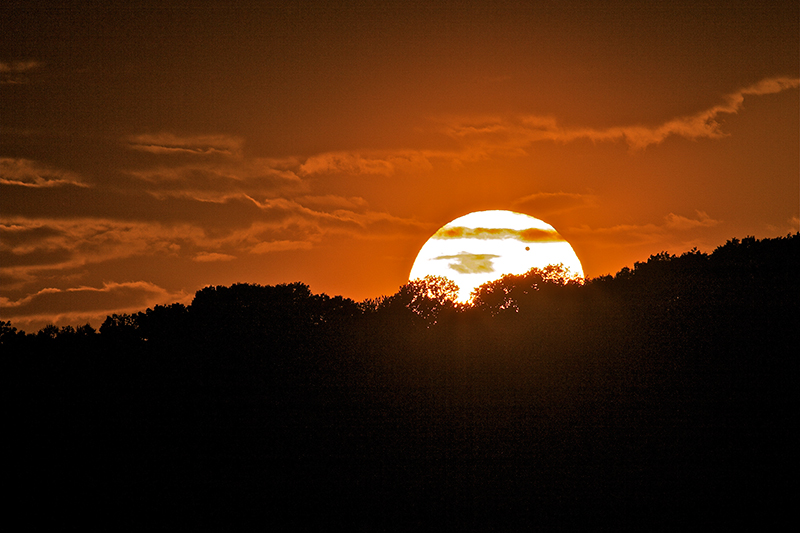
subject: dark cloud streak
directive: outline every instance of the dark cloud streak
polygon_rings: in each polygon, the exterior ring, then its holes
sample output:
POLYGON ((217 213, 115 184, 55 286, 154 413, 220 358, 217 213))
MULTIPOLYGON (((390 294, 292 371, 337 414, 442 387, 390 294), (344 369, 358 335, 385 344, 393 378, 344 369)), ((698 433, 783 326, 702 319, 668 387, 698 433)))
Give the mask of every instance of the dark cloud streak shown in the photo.
POLYGON ((479 274, 495 272, 492 260, 500 256, 492 254, 476 254, 463 251, 458 254, 452 255, 439 256, 432 258, 435 260, 456 260, 451 263, 447 266, 453 270, 462 274, 479 274))
POLYGON ((67 261, 73 257, 73 251, 61 248, 53 250, 38 250, 22 253, 17 253, 5 251, 0 251, 0 263, 5 268, 21 266, 33 266, 61 264, 67 261))
POLYGON ((69 185, 39 189, 33 192, 24 187, 0 184, 0 209, 5 215, 38 219, 79 219, 86 218, 124 221, 155 222, 167 225, 179 223, 190 223, 214 233, 249 227, 256 220, 281 220, 288 214, 281 208, 264 209, 247 197, 231 197, 218 202, 196 200, 182 197, 167 197, 159 199, 150 194, 86 188, 69 185))
POLYGON ((102 288, 81 287, 64 290, 48 288, 17 301, 6 300, 0 303, 0 312, 5 316, 24 317, 42 314, 54 315, 93 312, 126 308, 136 308, 151 305, 153 301, 158 301, 168 297, 167 291, 149 282, 131 282, 129 283, 107 283, 102 288))
POLYGON ((0 245, 14 246, 22 244, 28 244, 46 239, 51 237, 55 237, 63 234, 63 231, 53 227, 45 225, 30 227, 10 225, 0 225, 0 245))
POLYGON ((545 230, 534 228, 530 228, 522 230, 517 230, 506 228, 471 228, 459 226, 448 226, 439 230, 432 238, 439 239, 459 239, 463 238, 482 239, 514 239, 526 242, 536 243, 539 242, 559 242, 565 240, 554 230, 545 230))

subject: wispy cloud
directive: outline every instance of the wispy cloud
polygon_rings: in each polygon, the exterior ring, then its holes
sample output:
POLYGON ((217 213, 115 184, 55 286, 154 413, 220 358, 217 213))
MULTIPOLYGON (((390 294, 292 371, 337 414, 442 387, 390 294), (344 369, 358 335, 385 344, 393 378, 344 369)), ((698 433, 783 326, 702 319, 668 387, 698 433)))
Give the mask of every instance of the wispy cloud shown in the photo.
POLYGON ((95 310, 99 310, 117 307, 120 299, 129 301, 133 300, 130 305, 137 305, 139 301, 151 295, 166 295, 167 291, 150 282, 141 281, 125 283, 106 283, 101 288, 87 287, 68 288, 64 290, 53 288, 46 288, 16 301, 12 301, 6 298, 0 298, 0 311, 4 313, 12 312, 17 315, 37 314, 45 310, 55 313, 95 310))
POLYGON ((176 255, 185 247, 192 249, 199 246, 206 238, 202 230, 188 226, 166 227, 156 224, 122 222, 110 220, 79 219, 75 220, 34 220, 18 218, 10 221, 0 221, 0 274, 10 280, 16 280, 16 285, 23 285, 34 280, 43 272, 64 272, 109 260, 152 254, 176 255))
POLYGON ((169 132, 163 132, 155 134, 143 134, 130 136, 126 140, 129 147, 133 149, 158 154, 183 154, 203 156, 217 155, 237 157, 241 156, 243 141, 240 137, 224 135, 207 135, 179 136, 169 132))
POLYGON ((687 230, 700 227, 711 227, 719 224, 719 221, 711 218, 709 216, 706 212, 697 210, 698 219, 693 219, 671 213, 669 213, 666 217, 665 227, 678 230, 687 230))
POLYGON ((89 196, 87 201, 61 201, 57 194, 51 202, 37 203, 38 191, 35 197, 10 198, 7 204, 3 202, 7 195, 0 195, 0 206, 5 216, 0 216, 0 277, 19 288, 42 276, 87 267, 106 261, 133 257, 172 256, 197 262, 234 261, 242 252, 258 254, 290 250, 309 250, 328 235, 343 235, 355 238, 382 238, 388 235, 428 234, 432 229, 418 221, 369 210, 364 201, 333 197, 314 198, 321 204, 312 209, 287 198, 274 198, 259 202, 247 197, 232 198, 222 203, 183 199, 167 201, 145 196, 113 195, 109 198, 89 196), (34 206, 33 213, 16 212, 11 208, 23 201, 34 206), (85 207, 100 201, 110 202, 107 206, 85 207), (356 204, 357 211, 341 208, 348 203, 356 204), (170 219, 159 219, 159 213, 171 212, 170 219), (128 218, 135 210, 137 219, 128 218), (63 207, 76 207, 74 213, 63 207))
POLYGON ((786 219, 783 224, 765 224, 765 229, 769 235, 785 235, 800 232, 800 217, 794 215, 786 219))
POLYGON ((603 129, 566 127, 560 126, 555 118, 530 115, 510 117, 483 117, 475 119, 452 120, 445 128, 446 133, 452 137, 481 144, 485 146, 512 147, 523 147, 528 144, 540 141, 570 142, 583 139, 599 142, 625 141, 631 149, 638 150, 660 143, 672 136, 695 140, 703 138, 718 139, 727 136, 719 121, 721 115, 738 113, 742 107, 745 97, 773 94, 800 87, 800 79, 783 77, 765 79, 726 95, 721 103, 688 116, 677 117, 656 126, 633 125, 619 126, 603 129))
POLYGON ((65 170, 55 169, 41 163, 32 160, 19 158, 0 158, 0 184, 13 185, 34 188, 56 187, 69 184, 81 187, 87 186, 77 174, 65 170))
POLYGON ((214 252, 200 252, 195 255, 192 259, 196 262, 211 262, 230 261, 236 259, 236 257, 232 255, 214 252))
POLYGON ((297 201, 286 198, 273 198, 260 202, 256 202, 262 209, 284 214, 283 227, 303 228, 307 230, 316 229, 318 234, 331 233, 347 234, 353 237, 368 237, 376 235, 385 235, 401 233, 416 233, 420 231, 426 232, 430 230, 429 226, 414 219, 399 217, 386 213, 369 210, 365 205, 356 210, 340 209, 316 205, 316 209, 309 208, 297 201))
POLYGON ((367 209, 368 203, 361 197, 346 197, 328 194, 330 195, 307 195, 296 198, 298 202, 307 207, 314 209, 318 209, 326 211, 334 210, 343 210, 355 212, 362 212, 367 209))
MULTIPOLYGON (((723 138, 727 136, 720 121, 724 114, 736 114, 741 110, 746 97, 774 94, 800 87, 800 79, 784 77, 768 78, 724 96, 720 103, 691 115, 676 117, 654 126, 633 124, 601 128, 562 126, 555 117, 532 115, 493 115, 450 117, 440 119, 440 131, 460 145, 448 150, 414 150, 404 149, 377 151, 363 151, 359 150, 328 152, 312 155, 301 163, 294 159, 282 161, 285 169, 291 169, 299 176, 330 175, 362 175, 389 176, 401 172, 430 172, 436 161, 445 161, 457 167, 469 162, 482 160, 499 155, 512 157, 525 155, 527 147, 534 143, 547 141, 565 143, 586 140, 594 142, 625 142, 634 152, 658 144, 671 137, 680 137, 691 140, 723 138)), ((530 196, 517 202, 568 204, 565 193, 550 193, 560 197, 530 196)), ((583 198, 583 204, 592 200, 588 196, 583 198)), ((573 201, 572 205, 578 206, 581 202, 573 201)))
POLYGON ((0 221, 17 218, 46 220, 50 219, 71 220, 89 219, 135 223, 155 223, 165 227, 186 224, 201 228, 209 234, 219 234, 250 226, 256 220, 271 220, 285 216, 281 210, 261 208, 254 200, 246 195, 224 195, 218 200, 211 201, 186 197, 169 197, 159 198, 143 192, 78 187, 73 184, 32 189, 0 183, 0 212, 4 216, 0 221))
POLYGON ((43 66, 42 62, 34 60, 20 60, 18 61, 0 61, 0 84, 9 85, 22 85, 30 83, 30 79, 26 74, 43 66))
POLYGON ((274 252, 294 250, 306 250, 312 248, 312 243, 307 241, 276 240, 276 241, 261 242, 254 246, 250 251, 250 253, 258 254, 262 254, 274 252))
POLYGON ((572 243, 581 240, 602 238, 604 245, 620 245, 625 246, 646 244, 669 241, 668 236, 672 235, 677 236, 688 233, 697 228, 710 227, 720 224, 721 221, 713 219, 704 211, 696 211, 697 218, 686 217, 672 213, 665 216, 661 224, 652 223, 644 224, 622 224, 609 227, 593 228, 583 226, 570 228, 567 232, 572 243))
POLYGON ((172 293, 152 283, 144 281, 122 283, 106 283, 101 287, 81 286, 67 289, 45 288, 18 300, 12 300, 0 297, 0 315, 6 320, 11 320, 14 325, 28 330, 32 325, 35 329, 46 323, 64 323, 77 324, 84 321, 92 321, 97 325, 108 313, 132 312, 139 311, 155 305, 171 303, 188 297, 182 293, 172 293))
POLYGON ((298 168, 301 175, 325 174, 336 173, 357 174, 390 175, 401 169, 406 170, 410 169, 429 170, 433 167, 429 159, 430 154, 423 151, 400 150, 388 152, 327 152, 310 157, 298 168))
POLYGON ((242 193, 253 196, 274 195, 279 193, 294 194, 307 192, 308 186, 293 171, 272 168, 267 160, 257 159, 240 159, 211 163, 171 166, 162 166, 141 170, 130 170, 125 173, 134 178, 142 188, 157 197, 163 198, 168 196, 193 198, 198 200, 217 201, 231 195, 242 193))
POLYGON ((25 72, 39 68, 44 64, 35 60, 24 60, 20 61, 4 62, 0 61, 0 73, 14 73, 25 72))
POLYGON ((597 197, 592 194, 586 194, 559 192, 554 193, 550 192, 541 192, 525 196, 512 202, 512 206, 515 208, 528 211, 542 215, 556 213, 560 213, 586 207, 591 207, 597 205, 597 197))

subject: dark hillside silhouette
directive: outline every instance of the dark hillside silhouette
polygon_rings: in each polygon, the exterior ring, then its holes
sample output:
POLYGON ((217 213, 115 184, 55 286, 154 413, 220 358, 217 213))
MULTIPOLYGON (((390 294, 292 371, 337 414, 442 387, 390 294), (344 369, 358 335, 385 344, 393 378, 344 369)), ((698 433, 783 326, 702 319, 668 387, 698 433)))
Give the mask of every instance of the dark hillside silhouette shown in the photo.
POLYGON ((454 286, 447 279, 427 278, 406 284, 393 295, 362 302, 312 293, 306 284, 217 286, 199 290, 190 306, 175 304, 107 318, 100 327, 49 327, 30 335, 0 321, 0 351, 10 382, 12 461, 9 483, 16 488, 15 504, 37 509, 33 522, 77 525, 99 522, 99 512, 120 523, 164 527, 292 524, 296 528, 401 530, 632 529, 720 528, 751 522, 767 529, 785 522, 796 498, 796 422, 800 300, 800 234, 775 239, 732 239, 709 255, 695 250, 676 256, 663 251, 616 274, 576 283, 561 280, 557 266, 506 277, 478 289, 474 306, 453 305, 454 286))

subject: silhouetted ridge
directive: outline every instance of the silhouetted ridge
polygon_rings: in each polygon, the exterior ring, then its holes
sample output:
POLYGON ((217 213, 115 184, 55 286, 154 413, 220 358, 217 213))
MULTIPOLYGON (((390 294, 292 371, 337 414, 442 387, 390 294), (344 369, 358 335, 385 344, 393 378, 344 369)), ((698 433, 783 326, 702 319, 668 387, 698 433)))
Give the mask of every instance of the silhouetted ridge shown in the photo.
POLYGON ((396 294, 362 302, 312 293, 306 284, 216 286, 199 290, 190 305, 157 306, 140 313, 109 316, 99 329, 48 326, 36 334, 24 334, 5 321, 0 324, 0 347, 10 387, 14 466, 8 479, 20 494, 36 493, 42 506, 58 506, 60 523, 80 524, 98 508, 152 526, 229 526, 235 522, 292 523, 301 529, 337 523, 365 529, 502 530, 525 522, 546 529, 670 529, 700 524, 715 528, 757 518, 762 526, 783 524, 794 500, 800 282, 800 234, 774 239, 732 239, 709 255, 693 250, 677 256, 662 252, 617 273, 581 282, 562 280, 556 267, 503 278, 481 288, 472 307, 452 303, 455 289, 447 279, 428 278, 404 285, 396 294))

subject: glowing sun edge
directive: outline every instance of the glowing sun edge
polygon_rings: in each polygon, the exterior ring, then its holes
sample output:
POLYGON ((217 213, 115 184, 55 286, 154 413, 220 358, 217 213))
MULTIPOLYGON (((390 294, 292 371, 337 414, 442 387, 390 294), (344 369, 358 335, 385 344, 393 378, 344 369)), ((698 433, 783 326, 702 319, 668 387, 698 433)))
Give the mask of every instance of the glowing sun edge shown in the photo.
POLYGON ((410 273, 409 280, 423 278, 428 275, 447 277, 459 286, 458 302, 466 303, 470 301, 472 291, 483 284, 509 274, 518 275, 526 273, 532 268, 543 268, 549 265, 561 264, 567 269, 569 278, 583 279, 583 270, 580 261, 569 243, 549 224, 529 215, 503 210, 474 212, 455 219, 438 230, 420 249, 410 273), (529 234, 541 240, 523 240, 529 234), (459 237, 459 232, 468 234, 459 237))

